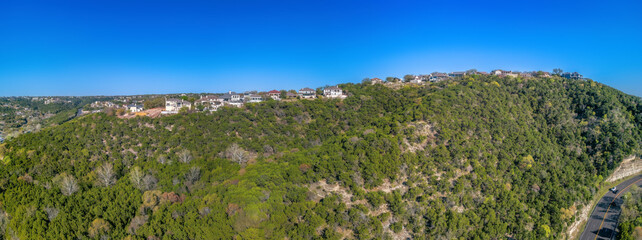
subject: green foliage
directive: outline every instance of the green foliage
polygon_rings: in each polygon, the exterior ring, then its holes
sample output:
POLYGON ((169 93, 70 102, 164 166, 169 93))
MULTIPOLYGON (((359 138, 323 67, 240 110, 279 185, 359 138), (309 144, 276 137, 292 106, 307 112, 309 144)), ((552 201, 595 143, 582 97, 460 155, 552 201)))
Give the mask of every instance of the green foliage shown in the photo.
POLYGON ((354 84, 339 85, 352 95, 343 100, 269 101, 240 108, 222 108, 213 113, 188 113, 156 118, 120 119, 100 113, 77 118, 60 125, 11 139, 2 147, 3 163, 0 168, 0 201, 7 221, 5 234, 25 239, 67 239, 109 236, 113 239, 142 239, 156 237, 166 239, 340 239, 344 232, 357 240, 397 235, 415 238, 476 239, 496 239, 508 236, 518 239, 561 239, 577 203, 588 203, 603 177, 609 175, 623 157, 640 153, 642 109, 639 99, 594 82, 554 78, 538 79, 503 78, 475 75, 466 79, 392 89, 382 85, 354 84), (77 189, 66 197, 60 190, 59 182, 74 177, 77 189), (105 174, 109 188, 96 184, 101 166, 111 166, 113 174, 105 174))
POLYGON ((642 238, 642 190, 635 185, 623 196, 624 202, 621 211, 618 228, 618 232, 617 239, 628 240, 633 240, 642 238))
POLYGON ((144 101, 143 104, 144 109, 150 109, 154 108, 165 107, 165 100, 166 99, 158 97, 160 98, 152 98, 144 101))

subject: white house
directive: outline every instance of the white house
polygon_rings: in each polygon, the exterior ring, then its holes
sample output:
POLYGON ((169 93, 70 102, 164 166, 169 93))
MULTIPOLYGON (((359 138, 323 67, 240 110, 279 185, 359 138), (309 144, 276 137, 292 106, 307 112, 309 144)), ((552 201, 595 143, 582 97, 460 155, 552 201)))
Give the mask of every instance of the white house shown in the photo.
POLYGON ((182 108, 184 107, 191 108, 192 104, 188 101, 186 101, 182 99, 166 99, 166 111, 171 112, 177 112, 182 108))
POLYGON ((200 99, 196 100, 194 104, 197 105, 212 105, 217 104, 222 102, 222 99, 215 95, 209 95, 207 96, 201 97, 200 99))
POLYGON ((263 101, 263 97, 259 95, 255 94, 250 94, 252 95, 246 95, 245 97, 245 101, 249 103, 256 103, 261 102, 263 101))
POLYGON ((223 101, 224 102, 230 103, 231 102, 242 102, 243 100, 242 95, 234 92, 229 91, 231 92, 229 92, 225 94, 220 97, 223 101))
POLYGON ((429 80, 429 76, 423 75, 415 75, 417 76, 413 76, 415 77, 409 81, 411 83, 420 84, 426 81, 427 80, 429 80))
POLYGON ((143 106, 142 105, 138 105, 134 104, 132 105, 128 105, 127 108, 129 111, 136 113, 137 112, 141 112, 143 110, 143 106))
POLYGON ((518 73, 515 73, 511 71, 499 70, 493 70, 492 72, 491 70, 491 75, 496 75, 502 77, 510 76, 511 77, 515 77, 519 76, 518 73))
POLYGON ((272 99, 276 100, 280 100, 280 98, 281 92, 277 90, 272 90, 268 92, 268 94, 272 99))
POLYGON ((304 99, 312 99, 316 98, 316 92, 314 89, 308 88, 307 87, 305 88, 300 89, 298 93, 301 98, 304 99))
POLYGON ((343 98, 347 97, 343 94, 343 90, 336 86, 332 86, 324 89, 324 96, 328 98, 343 98))

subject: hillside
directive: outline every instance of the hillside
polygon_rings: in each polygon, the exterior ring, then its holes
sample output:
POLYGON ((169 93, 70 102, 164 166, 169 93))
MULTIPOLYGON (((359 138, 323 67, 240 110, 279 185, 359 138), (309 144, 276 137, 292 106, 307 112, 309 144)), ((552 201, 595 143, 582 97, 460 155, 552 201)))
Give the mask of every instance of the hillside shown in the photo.
POLYGON ((627 156, 639 154, 642 137, 642 100, 593 81, 569 80, 556 77, 528 79, 473 75, 469 77, 426 85, 406 85, 396 90, 383 85, 343 84, 350 96, 343 100, 308 100, 247 104, 245 108, 222 108, 213 113, 180 114, 168 117, 120 119, 100 113, 77 118, 61 125, 22 135, 0 145, 0 231, 6 239, 65 239, 110 237, 114 239, 285 239, 397 238, 438 239, 491 239, 509 237, 520 239, 561 239, 580 208, 593 197, 598 185, 627 156))

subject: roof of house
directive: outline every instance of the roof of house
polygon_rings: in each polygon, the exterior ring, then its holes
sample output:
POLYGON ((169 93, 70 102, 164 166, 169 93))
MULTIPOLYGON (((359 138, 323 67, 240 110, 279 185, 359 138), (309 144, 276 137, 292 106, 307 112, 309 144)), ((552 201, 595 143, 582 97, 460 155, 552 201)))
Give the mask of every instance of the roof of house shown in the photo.
POLYGON ((207 101, 220 99, 219 98, 219 97, 215 95, 208 95, 210 96, 206 96, 201 98, 195 101, 198 102, 203 102, 207 101))
POLYGON ((262 98, 262 96, 260 95, 255 94, 251 94, 246 97, 253 98, 262 98))
POLYGON ((298 91, 314 91, 316 90, 307 87, 305 88, 303 88, 298 91))
POLYGON ((337 86, 331 86, 326 88, 324 89, 326 90, 342 90, 337 86))
POLYGON ((280 94, 280 91, 276 90, 272 90, 267 93, 271 94, 280 94))

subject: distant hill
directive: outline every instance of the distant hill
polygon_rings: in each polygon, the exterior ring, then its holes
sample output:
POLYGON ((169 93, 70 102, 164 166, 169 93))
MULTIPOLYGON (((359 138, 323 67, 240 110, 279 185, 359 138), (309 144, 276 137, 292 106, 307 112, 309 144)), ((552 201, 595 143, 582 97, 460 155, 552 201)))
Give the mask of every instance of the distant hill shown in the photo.
POLYGON ((642 135, 642 100, 593 81, 563 79, 558 77, 529 79, 474 75, 430 84, 407 85, 394 89, 381 84, 339 84, 348 94, 348 98, 329 100, 270 101, 239 108, 222 108, 213 113, 178 114, 166 117, 121 119, 101 113, 87 115, 35 133, 24 134, 0 145, 0 228, 5 238, 34 239, 109 238, 114 239, 331 239, 411 238, 424 239, 560 239, 580 208, 592 198, 599 184, 627 156, 640 154, 642 135))

